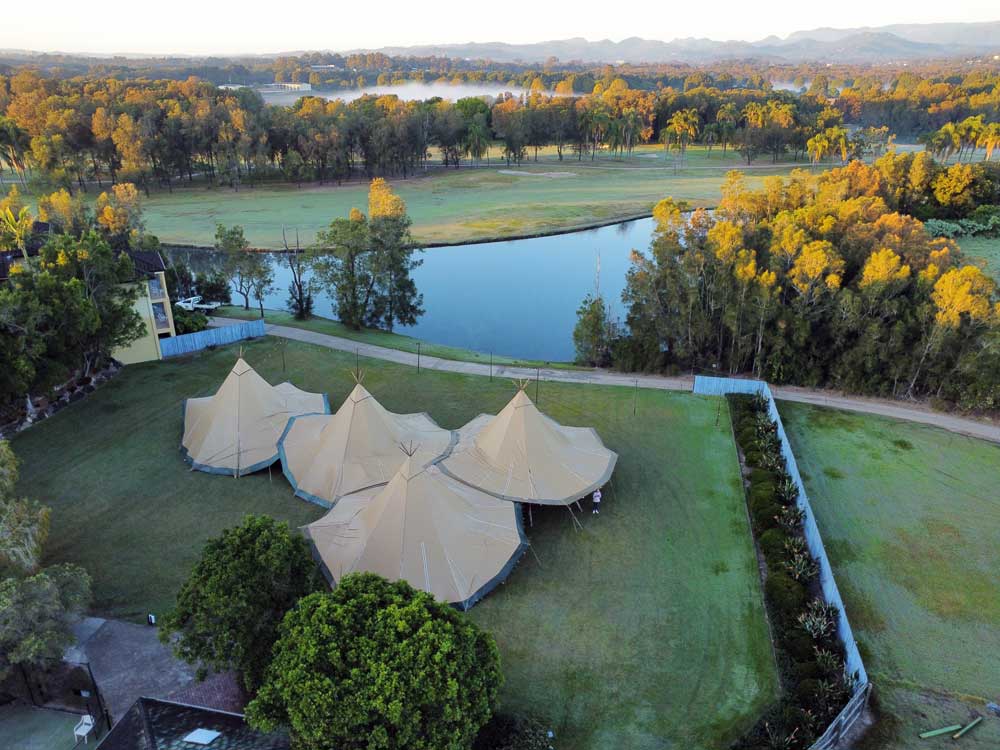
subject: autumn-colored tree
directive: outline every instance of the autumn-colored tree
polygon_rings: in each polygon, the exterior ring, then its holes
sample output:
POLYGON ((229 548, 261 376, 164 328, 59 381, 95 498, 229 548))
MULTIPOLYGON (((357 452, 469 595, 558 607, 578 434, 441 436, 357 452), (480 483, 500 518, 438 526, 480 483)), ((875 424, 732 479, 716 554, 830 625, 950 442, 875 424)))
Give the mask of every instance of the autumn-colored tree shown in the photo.
POLYGON ((113 186, 110 193, 104 191, 99 195, 95 204, 96 222, 111 243, 117 247, 130 247, 136 242, 144 230, 143 214, 140 195, 134 183, 120 183, 113 186))

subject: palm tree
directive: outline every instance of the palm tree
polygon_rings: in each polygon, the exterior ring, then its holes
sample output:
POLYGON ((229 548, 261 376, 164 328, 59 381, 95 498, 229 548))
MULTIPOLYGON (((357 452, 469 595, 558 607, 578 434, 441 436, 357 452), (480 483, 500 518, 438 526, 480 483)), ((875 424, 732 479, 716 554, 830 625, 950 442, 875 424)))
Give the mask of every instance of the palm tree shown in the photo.
POLYGON ((0 247, 9 246, 20 250, 25 260, 28 259, 27 243, 32 234, 34 219, 27 207, 22 207, 16 216, 8 206, 0 216, 0 247))
POLYGON ((831 151, 831 144, 825 133, 818 133, 807 141, 807 151, 812 159, 813 163, 817 163, 823 160, 831 151))
POLYGON ((977 140, 977 146, 985 149, 985 160, 989 162, 992 158, 993 152, 1000 144, 1000 123, 991 123, 984 126, 977 140))
POLYGON ((0 161, 17 174, 22 185, 25 186, 25 173, 26 169, 24 156, 29 146, 29 138, 27 132, 18 126, 12 119, 0 116, 0 161))
POLYGON ((707 147, 709 154, 710 154, 713 147, 719 140, 720 134, 720 127, 718 123, 707 123, 703 129, 702 138, 703 142, 707 147))
POLYGON ((485 122, 485 116, 479 114, 469 123, 465 143, 465 151, 478 162, 485 154, 489 164, 489 149, 490 141, 488 127, 485 122))
POLYGON ((977 146, 984 128, 983 116, 979 115, 974 117, 968 117, 960 123, 957 124, 955 129, 959 140, 959 160, 961 161, 962 152, 967 148, 969 151, 970 160, 977 146))
POLYGON ((723 154, 725 154, 727 147, 733 136, 739 117, 739 113, 735 104, 731 102, 727 102, 717 111, 716 120, 720 129, 720 136, 723 146, 723 154))
POLYGON ((696 138, 700 129, 700 116, 695 108, 674 111, 669 121, 668 132, 672 134, 676 140, 682 161, 683 160, 688 143, 696 138))
POLYGON ((949 159, 951 155, 959 151, 961 146, 961 135, 956 127, 955 123, 949 122, 930 135, 926 140, 927 145, 933 154, 945 161, 949 159))

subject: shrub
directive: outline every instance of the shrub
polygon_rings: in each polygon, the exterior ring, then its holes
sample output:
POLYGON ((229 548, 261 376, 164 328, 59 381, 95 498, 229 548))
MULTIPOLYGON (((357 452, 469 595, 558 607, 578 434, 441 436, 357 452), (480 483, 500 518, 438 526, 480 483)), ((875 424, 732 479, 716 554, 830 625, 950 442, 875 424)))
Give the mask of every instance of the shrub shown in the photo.
POLYGON ((178 594, 175 608, 163 620, 160 636, 165 643, 172 643, 178 656, 192 663, 204 665, 220 671, 232 669, 238 672, 246 689, 252 693, 259 685, 270 659, 279 624, 287 611, 303 596, 323 586, 305 538, 283 523, 266 516, 247 515, 239 526, 229 528, 207 542, 201 556, 178 594), (180 637, 172 640, 174 632, 180 637))
POLYGON ((531 717, 501 713, 497 713, 480 731, 473 746, 473 750, 549 750, 550 746, 548 731, 540 721, 531 717))
POLYGON ((770 529, 777 527, 776 517, 780 511, 780 506, 774 503, 770 503, 765 501, 757 501, 751 508, 751 515, 755 526, 759 532, 770 529))
POLYGON ((761 500, 772 503, 777 503, 777 494, 775 488, 772 486, 767 484, 751 485, 750 496, 750 500, 761 500))
POLYGON ((807 661, 796 661, 793 666, 793 672, 798 682, 806 680, 819 680, 826 676, 823 670, 817 662, 813 660, 807 661))
POLYGON ((808 597, 806 587, 781 571, 770 571, 765 586, 765 593, 769 601, 785 623, 792 620, 802 611, 808 597))
POLYGON ((203 302, 219 302, 227 305, 231 303, 231 288, 228 280, 224 274, 220 272, 214 272, 210 274, 206 274, 198 273, 195 284, 198 294, 203 297, 203 302))
POLYGON ((268 731, 287 726, 292 734, 292 745, 300 750, 367 750, 371 748, 405 748, 416 750, 469 747, 493 713, 502 679, 499 655, 493 636, 479 628, 468 616, 401 581, 391 582, 369 572, 345 575, 332 592, 310 594, 285 616, 265 681, 245 712, 252 727, 268 731))
POLYGON ((204 330, 208 327, 208 320, 206 316, 199 311, 187 311, 175 305, 173 307, 173 314, 175 330, 178 335, 198 332, 204 330))
POLYGON ((784 554, 786 539, 785 534, 779 529, 774 528, 764 532, 759 536, 758 543, 761 550, 768 560, 770 566, 772 556, 779 560, 784 554))
POLYGON ((802 634, 797 634, 786 639, 784 645, 787 652, 796 662, 806 661, 813 657, 815 653, 815 645, 811 638, 802 634))
POLYGON ((758 468, 752 470, 749 478, 751 483, 754 487, 762 485, 767 485, 776 490, 777 486, 777 475, 773 472, 758 468))
POLYGON ((808 705, 814 701, 817 694, 820 689, 820 680, 811 678, 800 681, 796 689, 796 695, 800 701, 808 705))

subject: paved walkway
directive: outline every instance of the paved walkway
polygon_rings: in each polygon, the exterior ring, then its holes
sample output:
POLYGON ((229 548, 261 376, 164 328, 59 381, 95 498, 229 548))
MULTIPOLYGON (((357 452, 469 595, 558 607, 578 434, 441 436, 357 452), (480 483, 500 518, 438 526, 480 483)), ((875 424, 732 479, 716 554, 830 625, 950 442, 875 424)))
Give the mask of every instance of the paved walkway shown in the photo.
MULTIPOLYGON (((982 421, 934 411, 920 405, 880 399, 846 396, 830 391, 783 386, 772 386, 771 390, 776 399, 805 403, 885 416, 935 426, 953 432, 1000 443, 1000 425, 991 421, 982 421)), ((545 381, 624 386, 669 390, 690 391, 693 387, 693 378, 689 376, 675 377, 621 373, 602 369, 582 370, 535 369, 495 364, 492 369, 493 376, 534 379, 537 375, 545 381)), ((265 331, 271 335, 410 366, 418 364, 416 354, 288 326, 266 324, 265 331)), ((489 364, 466 362, 420 355, 420 368, 475 375, 490 376, 489 364)), ((210 325, 219 326, 239 324, 246 321, 213 316, 210 325)))
POLYGON ((99 618, 84 618, 73 627, 76 640, 63 657, 74 663, 89 663, 92 673, 113 721, 120 719, 135 700, 141 697, 165 697, 195 682, 195 668, 175 657, 170 647, 159 642, 157 628, 115 620, 106 620, 99 618))

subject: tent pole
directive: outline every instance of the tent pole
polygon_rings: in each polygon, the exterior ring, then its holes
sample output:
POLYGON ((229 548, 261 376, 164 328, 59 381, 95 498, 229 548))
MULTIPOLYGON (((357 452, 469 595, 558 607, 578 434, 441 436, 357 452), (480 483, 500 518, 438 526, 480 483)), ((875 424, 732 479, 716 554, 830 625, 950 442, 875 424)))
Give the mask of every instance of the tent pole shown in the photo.
POLYGON ((537 562, 540 567, 544 567, 543 566, 539 557, 533 548, 533 545, 529 542, 528 546, 537 562))
POLYGON ((583 526, 576 517, 572 510, 572 506, 570 505, 565 506, 570 513, 572 519, 578 531, 583 530, 583 526))

